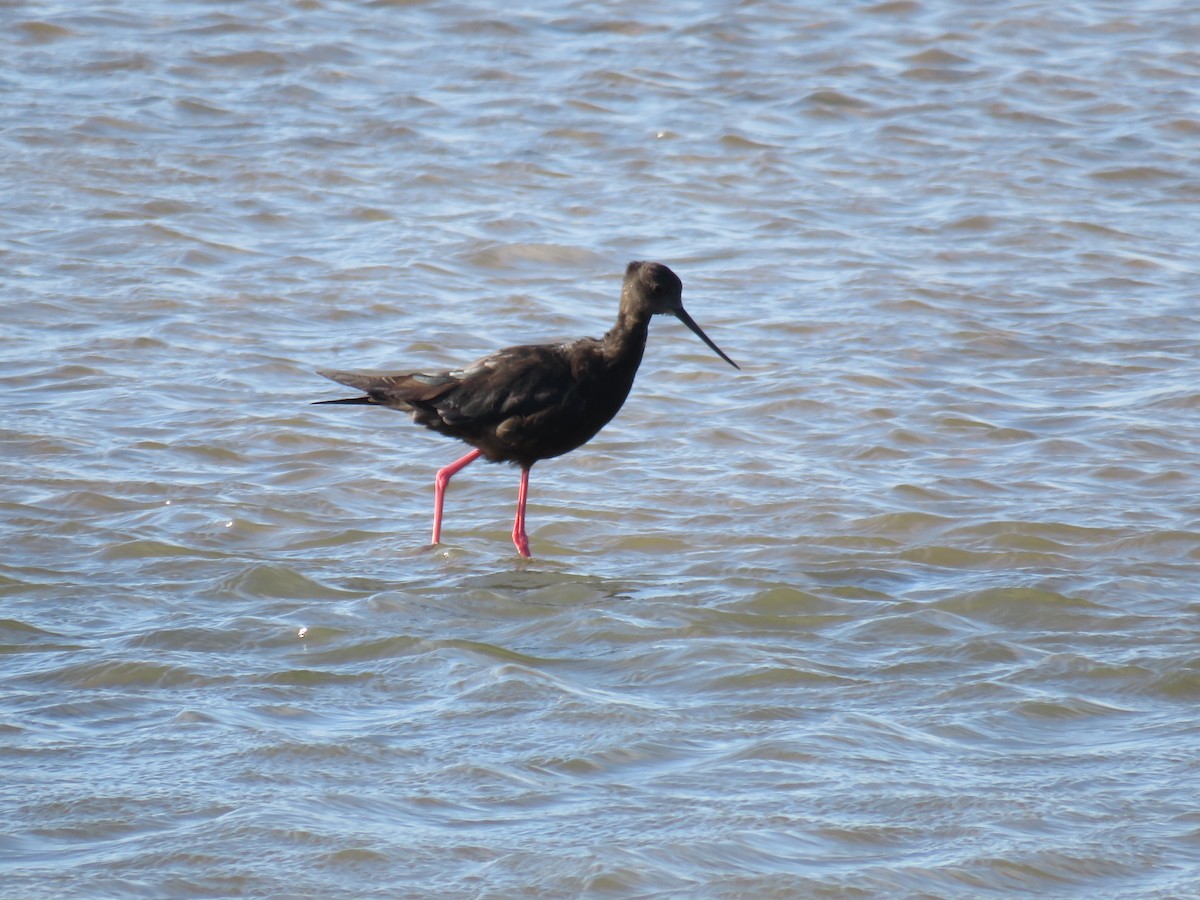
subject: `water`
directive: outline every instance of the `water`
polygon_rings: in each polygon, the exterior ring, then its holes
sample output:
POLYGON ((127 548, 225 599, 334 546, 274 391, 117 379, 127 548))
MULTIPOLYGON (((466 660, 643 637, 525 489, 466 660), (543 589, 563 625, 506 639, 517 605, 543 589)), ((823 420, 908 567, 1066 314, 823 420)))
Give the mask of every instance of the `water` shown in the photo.
POLYGON ((992 896, 1182 897, 1200 892, 1198 757, 1200 494, 1196 213, 1200 10, 1150 3, 848 4, 559 2, 535 5, 299 2, 4 5, 0 185, 2 639, 0 893, 14 897, 992 896), (661 259, 682 275, 689 311, 744 370, 732 371, 675 321, 656 320, 640 378, 622 414, 588 447, 533 469, 529 525, 534 561, 519 561, 508 539, 518 478, 511 468, 473 465, 450 488, 443 546, 428 548, 433 472, 463 451, 385 411, 307 405, 339 394, 313 368, 453 368, 505 344, 601 334, 611 322, 626 261, 661 259))

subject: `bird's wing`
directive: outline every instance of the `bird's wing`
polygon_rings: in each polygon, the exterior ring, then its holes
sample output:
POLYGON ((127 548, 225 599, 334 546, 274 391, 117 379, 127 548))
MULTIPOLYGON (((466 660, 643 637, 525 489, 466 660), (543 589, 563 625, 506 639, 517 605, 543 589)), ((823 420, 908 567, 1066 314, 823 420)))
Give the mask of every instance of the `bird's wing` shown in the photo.
POLYGON ((448 425, 471 423, 478 425, 497 424, 507 419, 534 415, 563 402, 573 387, 570 362, 562 345, 528 345, 508 348, 493 353, 461 371, 447 373, 447 377, 456 379, 455 385, 428 402, 448 425))
POLYGON ((403 410, 419 409, 434 414, 450 427, 471 424, 477 426, 495 425, 507 419, 534 415, 565 400, 573 385, 572 367, 563 345, 527 345, 503 349, 482 358, 464 369, 440 373, 396 373, 374 374, 320 370, 318 374, 367 394, 361 401, 403 410))

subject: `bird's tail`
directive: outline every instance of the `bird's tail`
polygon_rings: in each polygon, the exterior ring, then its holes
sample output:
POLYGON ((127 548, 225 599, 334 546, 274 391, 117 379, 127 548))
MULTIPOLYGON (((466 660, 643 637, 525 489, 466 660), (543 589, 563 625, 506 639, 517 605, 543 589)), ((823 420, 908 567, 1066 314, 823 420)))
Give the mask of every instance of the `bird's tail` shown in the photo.
POLYGON ((364 392, 367 396, 315 402, 320 403, 361 404, 371 404, 402 411, 412 411, 414 403, 426 403, 434 400, 456 386, 460 380, 458 376, 451 374, 398 373, 377 375, 360 373, 317 370, 319 374, 347 387, 364 392))
POLYGON ((315 401, 310 405, 338 404, 365 405, 374 403, 369 396, 363 396, 359 397, 320 401, 315 401))

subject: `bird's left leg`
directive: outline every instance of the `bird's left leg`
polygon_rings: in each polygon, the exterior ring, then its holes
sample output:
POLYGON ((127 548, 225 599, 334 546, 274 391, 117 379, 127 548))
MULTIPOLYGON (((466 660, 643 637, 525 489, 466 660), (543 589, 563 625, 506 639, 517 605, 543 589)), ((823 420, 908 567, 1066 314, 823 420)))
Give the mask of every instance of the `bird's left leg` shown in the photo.
POLYGON ((432 538, 432 544, 440 544, 440 536, 444 498, 446 489, 452 476, 482 455, 480 450, 475 449, 454 462, 438 470, 435 479, 435 505, 432 538))

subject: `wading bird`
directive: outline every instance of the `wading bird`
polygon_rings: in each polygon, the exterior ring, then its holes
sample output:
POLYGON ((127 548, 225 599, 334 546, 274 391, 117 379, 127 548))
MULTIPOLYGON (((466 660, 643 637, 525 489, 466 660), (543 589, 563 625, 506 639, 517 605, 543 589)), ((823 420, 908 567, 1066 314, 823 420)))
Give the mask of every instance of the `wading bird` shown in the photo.
POLYGON ((469 444, 474 449, 436 473, 432 544, 440 543, 444 494, 452 476, 481 456, 492 462, 510 462, 520 467, 521 474, 512 539, 522 557, 530 557, 525 521, 529 473, 534 462, 565 454, 591 440, 620 410, 631 388, 644 351, 652 315, 673 314, 733 368, 739 368, 699 327, 682 306, 682 282, 667 266, 654 262, 637 261, 627 264, 616 323, 601 339, 588 338, 566 343, 515 346, 490 354, 464 369, 439 373, 371 374, 319 371, 324 377, 363 392, 366 396, 322 401, 318 404, 367 404, 411 413, 416 423, 469 444))

